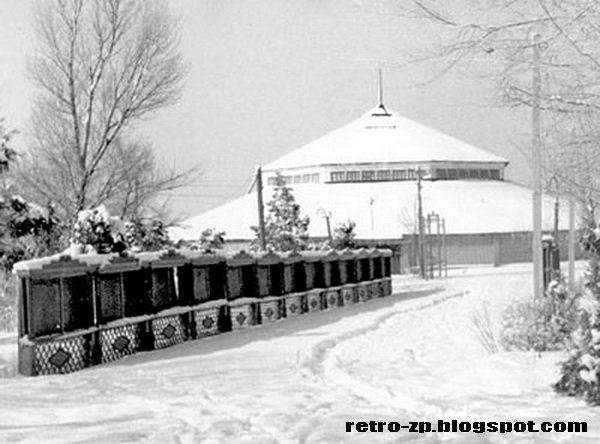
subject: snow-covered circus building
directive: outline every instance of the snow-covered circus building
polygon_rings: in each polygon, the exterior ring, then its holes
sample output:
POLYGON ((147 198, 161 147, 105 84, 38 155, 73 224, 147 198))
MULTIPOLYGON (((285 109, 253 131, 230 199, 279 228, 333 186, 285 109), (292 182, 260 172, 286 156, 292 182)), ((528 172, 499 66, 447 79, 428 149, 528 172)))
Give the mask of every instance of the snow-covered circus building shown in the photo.
MULTIPOLYGON (((397 252, 396 269, 407 267, 408 239, 414 238, 417 209, 417 171, 421 174, 423 215, 434 212, 446 220, 448 263, 501 263, 531 260, 532 190, 504 179, 508 160, 401 116, 381 104, 354 121, 268 164, 263 167, 264 197, 267 202, 272 194, 276 175, 281 174, 291 186, 303 213, 311 217, 309 229, 311 238, 327 238, 327 222, 317 214, 330 213, 332 226, 349 219, 355 221, 357 238, 365 245, 393 247, 397 252)), ((197 239, 204 229, 213 227, 226 232, 227 239, 242 242, 252 239, 254 235, 249 226, 257 225, 257 199, 254 191, 230 202, 185 221, 171 232, 176 239, 197 239)), ((543 228, 551 232, 554 222, 554 198, 543 196, 543 228)), ((566 212, 560 210, 560 227, 566 228, 568 221, 566 212)))

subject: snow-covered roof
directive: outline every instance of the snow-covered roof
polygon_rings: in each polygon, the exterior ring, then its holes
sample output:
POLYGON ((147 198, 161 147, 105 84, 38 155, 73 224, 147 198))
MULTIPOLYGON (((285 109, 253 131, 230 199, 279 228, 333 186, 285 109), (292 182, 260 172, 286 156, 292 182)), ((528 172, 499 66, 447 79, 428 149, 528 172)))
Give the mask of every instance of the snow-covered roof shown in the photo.
MULTIPOLYGON (((398 239, 404 234, 410 234, 415 220, 417 189, 415 181, 321 184, 304 184, 295 188, 293 192, 303 215, 310 216, 309 234, 313 237, 327 237, 325 220, 317 215, 317 209, 322 208, 331 213, 332 226, 348 219, 355 221, 357 237, 363 239, 398 239)), ((435 212, 446 219, 447 234, 455 234, 532 231, 532 194, 530 189, 508 181, 454 180, 439 181, 422 181, 423 191, 423 214, 435 212)), ((249 226, 257 225, 258 215, 256 193, 251 193, 186 221, 178 228, 172 229, 171 234, 174 238, 194 239, 199 237, 202 230, 215 227, 226 232, 226 239, 251 239, 255 237, 249 226)), ((553 211, 554 199, 548 195, 543 198, 544 230, 551 230, 553 226, 553 211)), ((265 203, 271 199, 273 187, 266 187, 264 194, 265 203)), ((566 227, 568 222, 566 212, 561 212, 560 227, 566 227)))
POLYGON ((392 110, 379 106, 368 112, 356 120, 270 163, 263 168, 265 171, 322 165, 369 163, 411 162, 433 162, 437 161, 464 162, 508 163, 507 159, 495 155, 431 128, 401 116, 392 110))

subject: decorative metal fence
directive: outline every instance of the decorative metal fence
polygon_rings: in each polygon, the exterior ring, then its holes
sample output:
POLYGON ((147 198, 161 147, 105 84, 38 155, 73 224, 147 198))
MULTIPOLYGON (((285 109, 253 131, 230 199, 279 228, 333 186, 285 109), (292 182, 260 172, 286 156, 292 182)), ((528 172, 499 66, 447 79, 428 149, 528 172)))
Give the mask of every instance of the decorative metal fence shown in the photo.
POLYGON ((179 343, 225 332, 273 322, 321 310, 328 310, 391 294, 391 254, 390 250, 363 249, 322 252, 248 254, 244 252, 225 256, 180 250, 124 255, 61 255, 21 262, 15 265, 15 272, 19 278, 19 372, 25 376, 67 373, 114 360, 139 352, 165 348, 179 343))

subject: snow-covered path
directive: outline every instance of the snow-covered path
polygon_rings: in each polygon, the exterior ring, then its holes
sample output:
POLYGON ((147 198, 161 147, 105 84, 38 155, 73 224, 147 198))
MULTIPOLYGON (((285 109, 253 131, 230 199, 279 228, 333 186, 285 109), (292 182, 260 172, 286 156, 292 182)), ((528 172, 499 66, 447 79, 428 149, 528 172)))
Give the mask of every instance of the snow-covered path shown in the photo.
POLYGON ((473 331, 472 317, 487 310, 493 322, 508 300, 528 296, 530 265, 514 265, 505 267, 453 270, 450 279, 425 283, 409 278, 396 279, 394 289, 398 295, 340 309, 303 316, 267 326, 188 343, 161 351, 137 355, 108 365, 65 376, 0 379, 0 442, 112 442, 235 443, 440 442, 600 442, 600 410, 590 408, 580 401, 556 396, 549 386, 556 378, 555 355, 540 357, 523 353, 487 353, 473 331), (467 421, 588 421, 589 433, 576 435, 548 434, 468 434, 345 433, 345 422, 371 420, 404 422, 436 419, 467 421))

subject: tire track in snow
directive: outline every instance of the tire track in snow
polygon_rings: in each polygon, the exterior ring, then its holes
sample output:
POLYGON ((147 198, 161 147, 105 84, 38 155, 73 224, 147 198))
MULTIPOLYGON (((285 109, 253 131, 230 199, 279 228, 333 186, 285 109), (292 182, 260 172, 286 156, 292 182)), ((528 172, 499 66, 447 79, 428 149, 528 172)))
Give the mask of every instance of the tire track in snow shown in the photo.
MULTIPOLYGON (((400 402, 403 407, 411 411, 435 414, 440 412, 431 405, 406 396, 399 398, 398 394, 394 394, 387 386, 373 386, 366 381, 353 375, 351 369, 344 365, 337 358, 335 361, 330 359, 332 350, 344 343, 375 331, 394 318, 413 312, 422 311, 436 306, 449 300, 465 296, 468 290, 445 290, 425 301, 412 306, 398 309, 371 319, 367 325, 352 329, 324 340, 314 345, 309 356, 302 361, 300 355, 298 359, 301 368, 307 369, 307 374, 319 383, 332 387, 337 387, 372 405, 378 405, 393 406, 395 410, 400 402)), ((424 289, 421 285, 418 290, 424 289)))

